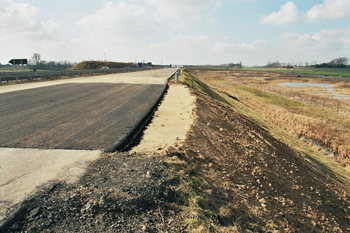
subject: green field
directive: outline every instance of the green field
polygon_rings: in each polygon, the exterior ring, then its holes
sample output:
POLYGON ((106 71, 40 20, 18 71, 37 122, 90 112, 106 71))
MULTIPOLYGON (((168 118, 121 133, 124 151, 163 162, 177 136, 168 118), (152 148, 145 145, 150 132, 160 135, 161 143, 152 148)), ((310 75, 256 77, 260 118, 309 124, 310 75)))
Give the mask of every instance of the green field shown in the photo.
POLYGON ((339 76, 346 77, 350 77, 350 68, 322 68, 302 67, 297 67, 293 69, 279 68, 272 68, 252 67, 247 67, 243 68, 246 70, 250 70, 271 71, 282 72, 300 74, 321 75, 325 75, 339 77, 339 76))

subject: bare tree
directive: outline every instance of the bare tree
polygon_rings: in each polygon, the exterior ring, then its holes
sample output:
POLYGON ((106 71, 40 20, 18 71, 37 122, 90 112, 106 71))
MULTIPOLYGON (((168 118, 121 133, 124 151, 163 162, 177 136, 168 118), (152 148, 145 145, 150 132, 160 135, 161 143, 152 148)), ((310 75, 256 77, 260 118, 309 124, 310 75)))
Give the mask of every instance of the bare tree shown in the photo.
POLYGON ((36 64, 40 63, 41 59, 41 55, 38 53, 34 53, 32 56, 32 60, 35 65, 38 65, 36 64))
POLYGON ((349 63, 348 62, 349 59, 345 57, 339 57, 341 58, 336 58, 331 61, 330 64, 334 66, 340 67, 345 66, 349 63))
POLYGON ((279 61, 274 62, 268 61, 268 65, 267 63, 266 67, 271 68, 280 68, 281 67, 281 63, 277 62, 279 61))

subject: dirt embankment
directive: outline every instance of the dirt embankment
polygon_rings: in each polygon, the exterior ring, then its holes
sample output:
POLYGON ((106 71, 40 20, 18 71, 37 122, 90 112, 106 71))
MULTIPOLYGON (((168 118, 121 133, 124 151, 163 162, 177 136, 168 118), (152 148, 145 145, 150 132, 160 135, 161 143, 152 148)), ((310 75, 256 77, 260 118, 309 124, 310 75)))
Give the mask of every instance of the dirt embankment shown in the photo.
POLYGON ((268 231, 295 232, 350 232, 350 203, 348 190, 344 187, 319 171, 287 146, 273 138, 269 133, 243 116, 238 114, 207 97, 197 96, 197 121, 189 135, 184 151, 186 161, 191 170, 193 184, 192 189, 195 194, 201 196, 197 201, 204 217, 207 213, 213 224, 206 220, 206 230, 229 232, 250 230, 254 232, 268 231))
POLYGON ((93 163, 78 183, 69 185, 60 183, 46 188, 31 199, 23 203, 21 212, 16 220, 9 224, 8 232, 43 232, 72 231, 79 232, 189 232, 195 229, 202 232, 350 232, 350 205, 349 196, 344 187, 318 171, 285 145, 275 139, 259 126, 208 97, 196 93, 196 122, 192 127, 183 146, 177 149, 169 149, 166 156, 150 156, 133 152, 108 154, 93 163))

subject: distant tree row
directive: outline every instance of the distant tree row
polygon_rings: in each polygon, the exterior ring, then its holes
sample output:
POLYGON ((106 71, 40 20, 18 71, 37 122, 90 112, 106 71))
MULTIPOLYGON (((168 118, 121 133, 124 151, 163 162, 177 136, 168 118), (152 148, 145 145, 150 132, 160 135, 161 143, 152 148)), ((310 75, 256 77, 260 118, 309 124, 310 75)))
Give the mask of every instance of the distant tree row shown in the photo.
POLYGON ((228 68, 235 68, 242 69, 243 67, 242 62, 236 63, 231 62, 231 63, 226 64, 222 64, 219 66, 224 66, 228 68))
POLYGON ((316 61, 306 62, 291 62, 285 63, 287 62, 272 61, 268 61, 267 65, 264 67, 271 68, 286 68, 303 67, 307 67, 316 65, 317 63, 316 61))
POLYGON ((319 64, 314 65, 315 68, 345 68, 349 67, 348 63, 349 59, 345 57, 339 57, 341 58, 336 58, 331 61, 332 62, 319 64))
POLYGON ((316 61, 308 62, 300 62, 296 62, 282 63, 278 61, 268 61, 267 65, 264 67, 271 68, 293 68, 298 66, 301 67, 305 66, 306 67, 325 68, 344 68, 349 67, 348 63, 349 59, 345 57, 339 57, 341 58, 336 58, 331 61, 332 62, 327 63, 317 64, 317 62, 316 61))
POLYGON ((41 60, 41 55, 38 53, 34 53, 28 63, 33 68, 41 70, 64 70, 69 69, 75 65, 76 63, 71 62, 67 61, 49 61, 41 60))
POLYGON ((77 64, 73 67, 70 69, 75 70, 96 69, 101 69, 102 67, 115 68, 125 68, 127 67, 132 68, 136 68, 136 67, 135 63, 112 62, 110 61, 84 61, 77 64))

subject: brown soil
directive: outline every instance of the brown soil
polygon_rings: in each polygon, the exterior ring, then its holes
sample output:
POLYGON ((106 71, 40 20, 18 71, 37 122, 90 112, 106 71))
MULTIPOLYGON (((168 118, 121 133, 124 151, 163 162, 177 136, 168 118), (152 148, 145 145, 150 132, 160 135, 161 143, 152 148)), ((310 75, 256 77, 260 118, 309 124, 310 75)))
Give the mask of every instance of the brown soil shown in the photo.
POLYGON ((166 156, 151 157, 141 153, 121 153, 107 154, 92 164, 85 175, 75 184, 58 183, 45 186, 36 196, 24 202, 14 221, 8 223, 8 232, 163 232, 188 232, 195 229, 205 232, 350 232, 350 199, 344 187, 317 170, 285 145, 272 137, 266 131, 243 116, 207 97, 196 94, 196 122, 192 127, 182 148, 169 149, 166 156), (196 225, 187 220, 193 219, 193 199, 196 200, 196 225))
POLYGON ((263 129, 242 116, 206 97, 197 97, 197 121, 190 134, 185 149, 186 157, 193 168, 197 183, 193 186, 199 193, 205 191, 207 201, 201 204, 203 209, 211 210, 215 215, 215 226, 207 226, 208 230, 219 231, 232 231, 234 226, 242 231, 249 229, 255 232, 261 231, 312 232, 350 232, 350 203, 348 191, 344 187, 320 172, 287 146, 273 138, 263 129))

